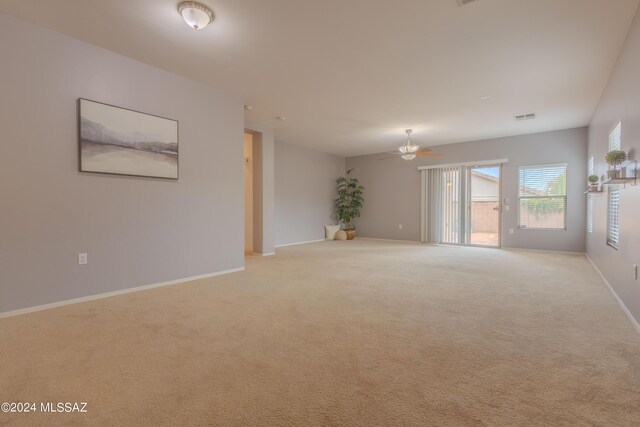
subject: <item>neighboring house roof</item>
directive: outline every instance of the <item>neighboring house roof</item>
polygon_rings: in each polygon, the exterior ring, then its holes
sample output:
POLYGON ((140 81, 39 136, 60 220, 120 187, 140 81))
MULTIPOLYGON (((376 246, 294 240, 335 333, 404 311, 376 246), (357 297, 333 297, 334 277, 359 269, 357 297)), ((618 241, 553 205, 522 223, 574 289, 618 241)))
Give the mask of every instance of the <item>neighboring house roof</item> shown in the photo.
POLYGON ((498 182, 498 177, 497 177, 479 172, 474 170, 471 171, 472 175, 480 177, 486 179, 496 182, 498 182))

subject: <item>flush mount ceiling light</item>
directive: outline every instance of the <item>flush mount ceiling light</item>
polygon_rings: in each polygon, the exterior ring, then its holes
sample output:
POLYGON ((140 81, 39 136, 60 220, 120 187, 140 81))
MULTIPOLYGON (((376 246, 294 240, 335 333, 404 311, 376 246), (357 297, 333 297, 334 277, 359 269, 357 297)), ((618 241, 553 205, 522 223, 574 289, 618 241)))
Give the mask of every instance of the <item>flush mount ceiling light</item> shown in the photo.
POLYGON ((411 160, 415 158, 416 154, 420 147, 412 143, 410 139, 410 136, 412 132, 412 129, 405 130, 407 135, 407 139, 405 143, 398 148, 399 152, 401 153, 401 157, 405 160, 411 160))
POLYGON ((187 24, 192 28, 196 30, 204 29, 214 18, 213 12, 206 6, 200 3, 192 1, 183 1, 178 6, 178 10, 187 24))

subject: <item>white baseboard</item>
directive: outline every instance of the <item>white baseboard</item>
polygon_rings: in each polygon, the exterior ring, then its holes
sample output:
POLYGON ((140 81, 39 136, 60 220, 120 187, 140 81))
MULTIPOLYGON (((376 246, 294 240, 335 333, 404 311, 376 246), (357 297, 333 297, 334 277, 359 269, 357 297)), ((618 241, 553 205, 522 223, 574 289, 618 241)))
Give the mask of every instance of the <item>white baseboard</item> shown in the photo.
POLYGON ((503 246, 502 249, 513 251, 535 252, 540 253, 560 254, 579 255, 586 255, 586 253, 584 252, 565 251, 555 250, 532 249, 526 248, 511 247, 507 247, 503 246))
POLYGON ((640 324, 634 317, 630 311, 626 306, 622 300, 617 294, 611 285, 600 270, 589 256, 590 255, 586 254, 585 255, 587 259, 597 272, 600 276, 617 302, 620 307, 629 319, 634 327, 639 334, 640 332, 640 324))
POLYGON ((254 252, 254 255, 266 257, 267 256, 274 256, 275 254, 275 252, 267 253, 262 253, 254 252))
POLYGON ((246 267, 241 267, 233 269, 189 277, 163 282, 115 291, 61 301, 37 306, 0 313, 0 318, 6 318, 43 310, 74 304, 120 295, 142 291, 160 287, 168 286, 206 278, 244 271, 246 267))
POLYGON ((283 247, 299 245, 311 243, 321 242, 327 240, 325 239, 320 239, 316 240, 313 240, 300 242, 275 245, 275 248, 279 248, 283 247))
POLYGON ((414 243, 420 244, 425 243, 418 240, 402 240, 392 239, 378 238, 362 237, 356 236, 355 239, 368 240, 380 241, 393 242, 414 243))

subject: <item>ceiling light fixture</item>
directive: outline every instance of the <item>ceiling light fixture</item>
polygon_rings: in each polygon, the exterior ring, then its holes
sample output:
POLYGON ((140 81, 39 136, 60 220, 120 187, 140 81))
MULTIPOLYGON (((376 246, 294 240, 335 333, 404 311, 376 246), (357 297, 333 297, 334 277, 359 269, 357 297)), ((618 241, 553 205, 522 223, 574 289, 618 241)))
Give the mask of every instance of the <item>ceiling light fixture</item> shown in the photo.
POLYGON ((244 110, 250 111, 254 109, 253 108, 251 105, 244 105, 244 110))
POLYGON ((286 117, 282 116, 276 116, 275 119, 281 121, 285 121, 286 119, 286 117))
POLYGON ((398 149, 402 155, 400 156, 405 160, 411 160, 416 157, 416 153, 420 147, 412 143, 410 139, 410 136, 412 132, 412 129, 405 130, 407 135, 407 139, 405 143, 398 148, 398 149))
POLYGON ((196 30, 200 30, 203 29, 213 20, 214 16, 213 12, 207 7, 200 3, 192 1, 183 1, 178 6, 178 10, 187 24, 192 28, 196 30))

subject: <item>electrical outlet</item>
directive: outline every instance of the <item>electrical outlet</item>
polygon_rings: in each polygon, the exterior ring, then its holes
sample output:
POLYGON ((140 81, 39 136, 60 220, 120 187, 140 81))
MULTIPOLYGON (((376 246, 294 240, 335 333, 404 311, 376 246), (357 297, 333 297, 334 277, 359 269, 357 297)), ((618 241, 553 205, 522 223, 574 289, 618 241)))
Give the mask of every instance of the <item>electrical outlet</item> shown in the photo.
POLYGON ((88 262, 88 257, 87 253, 79 253, 78 256, 78 264, 81 265, 86 265, 88 262))
POLYGON ((510 206, 509 205, 505 205, 505 211, 509 211, 510 210, 510 206))
POLYGON ((403 229, 403 225, 401 224, 399 224, 399 229, 402 230, 403 229))
POLYGON ((514 229, 512 228, 509 229, 509 234, 514 234, 514 229))

